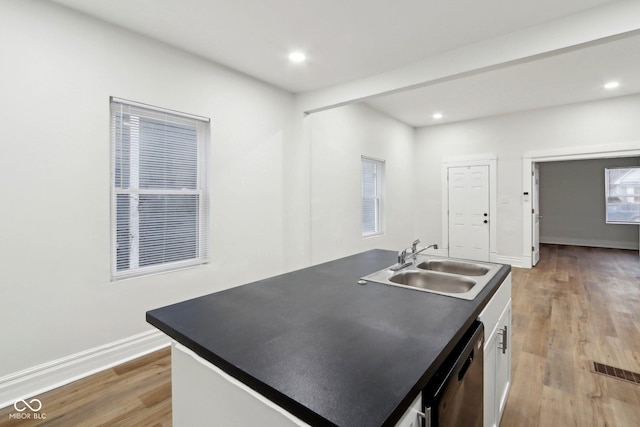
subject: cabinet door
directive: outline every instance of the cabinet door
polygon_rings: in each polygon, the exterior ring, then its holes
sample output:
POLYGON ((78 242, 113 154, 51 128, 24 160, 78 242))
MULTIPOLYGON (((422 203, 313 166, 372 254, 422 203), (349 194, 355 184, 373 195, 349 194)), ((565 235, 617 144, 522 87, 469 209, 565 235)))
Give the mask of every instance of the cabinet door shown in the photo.
POLYGON ((495 427, 499 425, 510 386, 511 350, 510 342, 511 326, 511 274, 509 274, 501 286, 481 313, 478 319, 483 322, 485 330, 484 365, 484 408, 483 420, 484 427, 495 427), (503 354, 503 345, 506 336, 506 346, 503 354))
POLYGON ((494 331, 485 341, 484 356, 484 373, 483 378, 484 382, 483 389, 484 394, 483 398, 484 402, 483 411, 483 427, 496 427, 497 423, 496 414, 497 416, 496 383, 496 361, 498 342, 498 331, 494 331))
POLYGON ((421 414, 423 410, 422 403, 422 395, 421 392, 413 402, 411 406, 396 424, 395 427, 420 427, 422 424, 421 419, 418 414, 421 414))
POLYGON ((497 416, 497 424, 499 424, 506 402, 510 386, 511 370, 511 301, 509 301, 500 319, 499 324, 497 340, 498 344, 496 354, 496 376, 495 393, 497 416))

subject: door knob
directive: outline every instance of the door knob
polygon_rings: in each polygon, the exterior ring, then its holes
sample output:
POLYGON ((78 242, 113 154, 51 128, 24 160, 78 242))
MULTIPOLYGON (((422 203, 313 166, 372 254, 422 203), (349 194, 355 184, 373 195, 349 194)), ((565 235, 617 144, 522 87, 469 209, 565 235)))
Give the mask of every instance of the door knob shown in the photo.
POLYGON ((482 214, 486 217, 488 216, 488 213, 486 213, 482 214))
POLYGON ((486 224, 487 222, 488 224, 488 220, 487 220, 482 221, 486 224))

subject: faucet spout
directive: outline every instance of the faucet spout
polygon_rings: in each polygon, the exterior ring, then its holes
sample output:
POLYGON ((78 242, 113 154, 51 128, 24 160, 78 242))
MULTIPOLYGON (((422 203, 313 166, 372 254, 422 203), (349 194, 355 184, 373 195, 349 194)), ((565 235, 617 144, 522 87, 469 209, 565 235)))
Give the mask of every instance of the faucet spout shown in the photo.
POLYGON ((419 239, 417 239, 412 243, 411 248, 407 248, 402 250, 398 252, 398 259, 397 264, 393 265, 389 270, 397 271, 402 269, 412 264, 412 262, 415 262, 417 255, 426 250, 430 248, 438 249, 438 244, 432 244, 419 250, 418 249, 419 239), (407 261, 407 254, 410 249, 411 251, 411 260, 407 261))
POLYGON ((431 244, 419 250, 417 250, 417 246, 415 247, 413 247, 412 256, 413 261, 415 261, 417 256, 417 255, 426 250, 432 248, 436 250, 438 249, 438 244, 431 244))
POLYGON ((412 243, 412 253, 414 253, 415 254, 417 249, 417 245, 421 242, 419 241, 421 240, 417 239, 412 243))

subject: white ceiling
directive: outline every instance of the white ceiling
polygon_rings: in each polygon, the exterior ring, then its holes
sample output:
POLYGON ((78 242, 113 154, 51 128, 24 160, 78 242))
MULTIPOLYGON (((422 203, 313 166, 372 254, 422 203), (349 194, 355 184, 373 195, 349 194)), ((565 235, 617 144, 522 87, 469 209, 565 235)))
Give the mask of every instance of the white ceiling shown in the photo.
POLYGON ((596 100, 617 96, 640 93, 640 35, 598 44, 552 56, 423 87, 367 100, 370 106, 415 127, 426 126, 522 111, 596 100), (622 85, 614 90, 603 89, 603 83, 616 80, 622 85), (445 116, 438 121, 432 117, 437 111, 445 116))
MULTIPOLYGON (((527 1, 499 0, 394 0, 222 0, 50 0, 65 6, 150 37, 224 65, 294 93, 316 90, 397 69, 436 54, 575 14, 614 1, 610 0, 549 0, 527 1), (286 60, 288 53, 295 49, 305 51, 309 59, 306 63, 295 65, 286 60)), ((446 116, 440 123, 593 99, 640 91, 639 82, 632 70, 639 70, 639 38, 629 38, 604 45, 599 45, 561 55, 454 80, 367 101, 371 106, 414 126, 435 124, 430 117, 434 111, 442 111, 446 116), (605 79, 619 77, 623 85, 616 93, 604 93, 599 86, 605 79)))

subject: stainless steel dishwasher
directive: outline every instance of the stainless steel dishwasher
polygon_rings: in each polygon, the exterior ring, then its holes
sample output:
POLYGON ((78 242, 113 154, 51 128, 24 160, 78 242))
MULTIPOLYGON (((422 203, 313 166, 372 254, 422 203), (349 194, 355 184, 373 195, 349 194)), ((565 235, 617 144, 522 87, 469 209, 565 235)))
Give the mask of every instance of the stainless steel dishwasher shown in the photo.
POLYGON ((423 399, 426 427, 447 427, 451 426, 470 427, 482 427, 483 423, 483 360, 484 328, 481 322, 475 321, 438 372, 423 391, 423 399))

